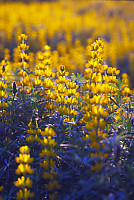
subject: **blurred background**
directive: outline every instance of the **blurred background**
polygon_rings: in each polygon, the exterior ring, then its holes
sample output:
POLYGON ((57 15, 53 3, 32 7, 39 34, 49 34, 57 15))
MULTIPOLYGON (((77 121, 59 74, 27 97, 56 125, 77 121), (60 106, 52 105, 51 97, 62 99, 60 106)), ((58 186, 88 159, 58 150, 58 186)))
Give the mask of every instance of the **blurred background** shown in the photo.
POLYGON ((44 45, 51 45, 53 65, 56 69, 61 64, 66 65, 67 70, 75 72, 83 72, 85 63, 88 61, 88 55, 87 46, 94 42, 96 39, 101 38, 104 43, 104 62, 110 66, 117 67, 123 73, 128 73, 130 81, 131 87, 134 87, 134 11, 134 1, 107 1, 61 0, 51 0, 47 1, 39 0, 24 0, 20 1, 16 0, 12 1, 6 0, 0 0, 0 61, 6 58, 8 60, 14 63, 18 62, 17 48, 18 42, 18 37, 21 33, 25 33, 28 37, 27 43, 29 46, 28 55, 29 53, 29 63, 34 66, 36 63, 38 52, 43 51, 44 45))
POLYGON ((26 3, 37 2, 45 2, 54 1, 58 1, 56 0, 0 0, 0 2, 22 2, 26 3))

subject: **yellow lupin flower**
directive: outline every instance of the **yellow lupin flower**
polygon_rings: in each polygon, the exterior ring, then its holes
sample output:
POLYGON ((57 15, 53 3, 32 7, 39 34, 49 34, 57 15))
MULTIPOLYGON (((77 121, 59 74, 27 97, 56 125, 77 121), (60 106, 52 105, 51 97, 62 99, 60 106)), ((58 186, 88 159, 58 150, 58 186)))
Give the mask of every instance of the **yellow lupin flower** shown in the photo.
POLYGON ((15 158, 17 163, 32 163, 34 159, 29 157, 31 156, 28 154, 23 153, 25 154, 20 154, 18 155, 20 156, 15 158))
POLYGON ((7 98, 9 96, 3 91, 4 90, 0 91, 0 100, 3 96, 3 98, 7 98))
POLYGON ((91 169, 93 171, 98 171, 98 172, 102 169, 103 165, 103 163, 96 163, 95 166, 91 166, 90 170, 91 169))
POLYGON ((20 40, 27 40, 27 36, 25 34, 21 34, 18 38, 20 40))
POLYGON ((26 164, 25 165, 21 164, 20 164, 17 169, 16 172, 16 174, 20 175, 22 172, 25 176, 27 173, 32 174, 34 173, 34 169, 31 169, 30 165, 26 164))
POLYGON ((18 191, 16 195, 17 195, 17 199, 23 199, 28 200, 28 198, 32 198, 34 195, 34 193, 30 193, 30 191, 26 189, 29 188, 31 188, 33 183, 31 179, 28 176, 27 178, 27 174, 32 174, 34 173, 34 169, 31 169, 30 165, 28 164, 32 162, 33 162, 33 158, 30 158, 30 148, 27 146, 21 146, 19 149, 20 152, 19 157, 16 157, 16 162, 21 164, 18 165, 17 171, 16 169, 16 174, 21 175, 19 174, 24 174, 20 177, 18 177, 18 180, 14 182, 14 184, 16 187, 23 188, 18 191))
POLYGON ((21 50, 24 50, 22 49, 27 50, 29 49, 29 46, 25 44, 21 44, 17 47, 21 50))
POLYGON ((18 193, 17 191, 17 200, 22 200, 24 196, 23 197, 23 192, 21 188, 18 193))
POLYGON ((27 139, 26 137, 26 141, 29 142, 33 143, 35 139, 33 135, 30 135, 27 139))
POLYGON ((33 183, 31 179, 28 177, 27 176, 26 182, 26 186, 29 188, 31 188, 33 183))
POLYGON ((29 198, 33 198, 34 194, 35 193, 31 193, 30 190, 29 191, 26 187, 24 190, 24 199, 27 200, 29 198))
POLYGON ((42 164, 41 162, 40 165, 42 168, 43 166, 45 170, 46 169, 49 167, 49 164, 47 160, 44 160, 42 164))
POLYGON ((90 145, 92 148, 99 149, 100 147, 99 143, 98 143, 95 141, 90 144, 90 145))
POLYGON ((54 168, 56 164, 54 160, 52 159, 50 159, 50 167, 53 168, 54 168))
POLYGON ((14 184, 16 187, 24 188, 25 186, 25 177, 23 176, 20 178, 18 178, 18 181, 15 181, 14 184))
POLYGON ((103 129, 105 128, 106 123, 102 117, 99 122, 100 128, 103 129))
POLYGON ((50 191, 53 191, 55 189, 60 189, 60 186, 58 182, 56 181, 50 181, 49 183, 45 185, 45 188, 50 191))
POLYGON ((91 137, 89 136, 91 135, 87 134, 81 139, 86 140, 87 140, 91 137))
POLYGON ((54 178, 55 177, 51 174, 47 172, 44 172, 44 176, 43 174, 44 179, 49 179, 53 180, 54 178))
POLYGON ((58 196, 56 191, 55 193, 49 194, 49 198, 50 200, 54 200, 57 199, 58 196))
POLYGON ((20 147, 19 151, 21 152, 19 153, 30 153, 30 148, 27 146, 24 146, 20 147))
POLYGON ((41 144, 45 147, 39 155, 40 157, 44 157, 44 159, 42 163, 39 165, 45 169, 44 175, 44 179, 49 179, 49 180, 48 184, 45 185, 46 189, 50 191, 53 191, 53 189, 59 189, 60 187, 59 183, 55 181, 56 172, 55 174, 54 169, 56 165, 56 161, 54 159, 57 155, 53 149, 57 144, 53 138, 52 137, 56 136, 56 134, 52 128, 46 127, 44 131, 41 132, 41 134, 43 137, 44 135, 43 140, 40 140, 41 144))
POLYGON ((1 186, 0 187, 0 191, 3 191, 3 187, 4 189, 3 185, 1 186))

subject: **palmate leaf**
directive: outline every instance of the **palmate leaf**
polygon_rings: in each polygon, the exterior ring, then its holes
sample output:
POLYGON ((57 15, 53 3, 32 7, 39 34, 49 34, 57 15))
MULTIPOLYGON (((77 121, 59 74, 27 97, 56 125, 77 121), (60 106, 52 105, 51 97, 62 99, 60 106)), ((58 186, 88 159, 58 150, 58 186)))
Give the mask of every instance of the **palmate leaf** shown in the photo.
POLYGON ((74 73, 73 76, 73 78, 75 82, 80 83, 84 80, 84 78, 82 74, 77 73, 77 77, 74 73))
POLYGON ((125 81, 124 79, 122 82, 119 76, 118 81, 115 86, 116 88, 120 90, 124 88, 125 86, 126 88, 126 84, 124 87, 123 85, 125 81))
POLYGON ((90 167, 91 166, 90 162, 93 161, 94 161, 99 157, 92 157, 94 158, 88 157, 87 156, 87 155, 82 158, 77 154, 75 154, 74 157, 74 161, 77 162, 77 163, 87 167, 90 167))

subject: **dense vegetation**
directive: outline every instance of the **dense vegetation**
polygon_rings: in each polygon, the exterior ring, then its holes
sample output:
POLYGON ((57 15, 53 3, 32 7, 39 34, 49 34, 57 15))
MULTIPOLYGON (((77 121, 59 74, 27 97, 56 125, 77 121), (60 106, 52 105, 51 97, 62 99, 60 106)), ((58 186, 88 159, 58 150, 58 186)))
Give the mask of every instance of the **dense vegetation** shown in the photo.
POLYGON ((129 13, 125 2, 118 4, 114 2, 105 2, 100 4, 91 2, 83 1, 74 7, 74 0, 66 4, 62 1, 49 3, 35 4, 12 3, 8 4, 1 3, 0 9, 1 13, 0 30, 1 49, 0 78, 0 199, 8 200, 12 199, 59 200, 121 200, 134 199, 134 193, 133 189, 134 183, 134 140, 133 136, 134 132, 134 103, 133 80, 133 63, 134 57, 133 52, 134 48, 133 41, 133 28, 132 13, 130 8, 129 13), (125 56, 127 68, 123 69, 122 63, 125 56), (128 72, 128 65, 131 77, 126 73, 119 73, 124 71, 128 72), (103 17, 103 10, 111 9, 106 13, 103 17), (16 6, 16 12, 12 12, 13 6, 16 6), (94 7, 98 8, 98 14, 94 11, 94 7), (102 23, 103 21, 110 20, 108 24, 102 23), (123 18, 119 18, 119 10, 123 18), (116 68, 118 62, 120 70, 116 68), (40 7, 40 13, 36 13, 40 7), (25 9, 25 15, 21 14, 25 9), (125 26, 125 20, 129 23, 125 26), (100 35, 102 39, 95 39, 99 37, 100 35), (98 30, 101 25, 100 33, 98 30), (55 23, 52 22, 55 17, 55 23))

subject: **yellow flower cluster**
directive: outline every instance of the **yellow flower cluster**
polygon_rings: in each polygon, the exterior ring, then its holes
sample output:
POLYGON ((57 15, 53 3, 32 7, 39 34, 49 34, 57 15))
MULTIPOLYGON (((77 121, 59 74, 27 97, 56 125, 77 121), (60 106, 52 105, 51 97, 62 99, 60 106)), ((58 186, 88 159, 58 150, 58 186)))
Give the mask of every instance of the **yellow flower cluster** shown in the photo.
POLYGON ((85 123, 85 127, 87 130, 84 137, 82 138, 86 140, 90 138, 90 147, 93 148, 93 153, 90 154, 91 157, 97 157, 98 161, 91 166, 91 170, 99 171, 102 169, 103 165, 103 159, 107 158, 108 154, 106 153, 105 152, 105 138, 107 137, 107 133, 104 131, 106 124, 105 119, 108 115, 109 113, 108 109, 110 106, 110 94, 116 94, 117 90, 117 89, 113 87, 113 83, 117 83, 117 78, 115 77, 119 74, 119 70, 116 70, 116 68, 109 67, 106 65, 102 65, 103 59, 103 44, 102 42, 99 38, 95 43, 91 44, 88 48, 89 54, 89 58, 90 58, 88 62, 85 66, 85 84, 82 88, 85 94, 86 95, 82 96, 83 102, 81 103, 82 107, 82 110, 84 114, 82 121, 82 123, 85 123))
POLYGON ((54 136, 55 138, 56 134, 52 128, 46 127, 44 131, 41 132, 41 135, 44 137, 42 138, 44 139, 40 140, 41 144, 45 147, 39 155, 39 156, 43 158, 43 162, 39 165, 45 169, 44 175, 44 179, 48 180, 48 184, 45 184, 45 188, 49 191, 49 199, 52 200, 56 200, 58 196, 57 190, 61 188, 60 187, 59 182, 55 180, 57 176, 56 171, 55 173, 55 168, 56 164, 55 159, 57 155, 54 150, 54 147, 58 144, 55 141, 54 136))
POLYGON ((26 50, 30 47, 27 45, 26 46, 25 40, 27 40, 27 36, 25 34, 21 34, 18 39, 21 41, 21 44, 18 46, 19 56, 21 60, 22 61, 18 63, 19 68, 21 69, 18 73, 18 77, 20 77, 20 81, 17 84, 17 85, 22 87, 22 90, 24 90, 24 87, 27 86, 31 86, 32 83, 30 79, 28 71, 29 65, 27 62, 28 58, 29 58, 27 52, 26 54, 26 50))
POLYGON ((72 82, 71 83, 67 77, 70 74, 65 70, 65 66, 63 65, 61 65, 57 73, 57 79, 55 80, 57 84, 55 87, 56 98, 55 102, 58 106, 57 112, 58 111, 62 117, 65 116, 67 117, 64 120, 65 124, 67 122, 72 122, 75 120, 71 117, 77 115, 78 111, 77 113, 75 106, 78 104, 78 100, 79 92, 77 92, 77 88, 79 87, 76 83, 72 82))
MULTIPOLYGON (((122 97, 122 99, 120 99, 119 106, 114 105, 114 111, 116 115, 115 116, 115 120, 123 120, 121 119, 125 120, 126 117, 127 119, 127 114, 125 110, 123 108, 123 104, 125 107, 125 104, 130 102, 131 101, 130 96, 132 94, 132 90, 130 90, 129 86, 130 86, 129 82, 129 78, 127 74, 125 73, 123 73, 121 77, 122 77, 123 84, 122 87, 123 88, 120 92, 120 89, 118 92, 122 97)), ((113 98, 114 100, 116 99, 114 98, 113 98)))
MULTIPOLYGON (((26 51, 30 47, 24 42, 27 38, 26 34, 21 34, 19 38, 21 42, 18 48, 19 59, 14 62, 15 69, 11 69, 11 63, 7 60, 2 61, 0 67, 0 90, 0 116, 5 123, 8 118, 6 111, 9 108, 7 91, 9 90, 12 77, 7 81, 7 74, 11 76, 18 71, 17 76, 21 79, 13 82, 12 86, 13 100, 12 106, 13 106, 14 100, 19 99, 19 93, 16 87, 16 81, 19 88, 30 98, 34 115, 31 119, 28 126, 26 141, 32 143, 36 142, 41 144, 43 148, 39 155, 41 158, 40 166, 44 168, 45 187, 49 194, 49 199, 54 200, 58 198, 58 190, 60 189, 60 185, 58 181, 58 176, 56 172, 56 159, 57 155, 55 149, 57 145, 57 141, 55 141, 56 134, 53 129, 48 126, 44 131, 39 126, 35 117, 38 114, 38 118, 41 122, 45 121, 45 127, 47 123, 51 124, 52 117, 57 117, 57 112, 64 125, 70 126, 69 135, 67 130, 65 133, 69 139, 70 144, 72 141, 73 131, 71 126, 77 125, 78 122, 83 132, 82 138, 85 143, 90 145, 91 151, 89 157, 94 158, 90 170, 100 172, 104 166, 103 164, 108 157, 105 141, 107 140, 108 136, 106 129, 107 124, 111 123, 107 117, 113 112, 115 113, 115 121, 121 120, 128 117, 126 111, 121 106, 121 104, 129 103, 132 90, 129 89, 129 81, 127 73, 122 75, 122 80, 125 79, 121 89, 119 88, 120 84, 118 78, 120 71, 114 67, 110 67, 106 64, 103 64, 104 54, 104 43, 99 39, 87 47, 89 59, 85 66, 84 76, 81 83, 78 77, 72 76, 69 77, 69 73, 66 69, 65 65, 60 65, 58 70, 54 72, 52 71, 54 55, 56 60, 56 52, 51 52, 51 48, 47 45, 43 46, 44 50, 38 53, 36 57, 32 60, 36 60, 32 67, 30 65, 33 61, 26 62, 30 58, 26 51), (82 115, 82 119, 79 122, 78 113, 80 111, 80 118, 82 115), (121 98, 116 98, 121 94, 121 98), (113 101, 117 102, 116 106, 113 101), (16 63, 18 63, 18 69, 16 64, 16 63)), ((16 160, 19 164, 16 170, 16 174, 20 176, 14 183, 15 186, 21 188, 17 194, 17 199, 25 199, 32 198, 34 194, 28 189, 32 187, 32 181, 29 176, 33 174, 34 172, 30 165, 34 161, 30 156, 30 149, 27 145, 20 148, 20 153, 16 160)), ((4 54, 9 58, 7 50, 4 54)), ((11 121, 13 112, 11 108, 11 121)), ((79 43, 75 44, 80 48, 79 43)), ((77 135, 77 130, 73 132, 77 135)), ((31 54, 31 58, 35 56, 31 54)))
POLYGON ((14 182, 14 185, 17 187, 22 188, 17 193, 17 197, 15 197, 19 200, 23 199, 28 200, 28 199, 33 197, 34 195, 34 193, 31 193, 29 189, 27 188, 31 188, 33 183, 32 184, 32 180, 28 177, 28 174, 33 174, 34 172, 34 168, 33 170, 29 164, 33 162, 33 158, 31 158, 29 152, 30 154, 30 148, 27 146, 21 146, 19 150, 20 152, 19 157, 16 157, 16 162, 19 163, 18 168, 16 170, 16 174, 19 175, 23 174, 22 176, 18 178, 18 180, 14 182))
POLYGON ((6 81, 6 76, 5 78, 8 68, 8 62, 7 60, 3 60, 0 64, 0 117, 4 116, 3 117, 3 118, 1 122, 0 123, 4 123, 6 120, 6 116, 10 114, 6 111, 6 109, 8 106, 7 98, 8 96, 5 91, 5 90, 7 86, 6 81))
POLYGON ((27 132, 29 135, 26 139, 27 142, 33 143, 34 141, 39 142, 40 141, 39 137, 41 132, 41 129, 38 128, 38 124, 36 118, 35 120, 35 116, 33 116, 29 124, 28 123, 28 127, 31 129, 27 130, 27 132))
POLYGON ((40 88, 41 85, 43 87, 43 91, 42 89, 41 93, 44 97, 45 101, 44 107, 45 105, 44 115, 51 115, 53 114, 53 110, 57 107, 54 104, 55 95, 53 89, 54 84, 52 80, 55 76, 55 74, 51 69, 51 48, 47 45, 45 45, 44 48, 44 52, 40 52, 38 55, 38 62, 34 70, 34 81, 33 85, 37 88, 40 88))

